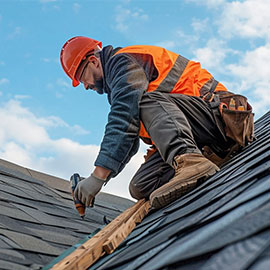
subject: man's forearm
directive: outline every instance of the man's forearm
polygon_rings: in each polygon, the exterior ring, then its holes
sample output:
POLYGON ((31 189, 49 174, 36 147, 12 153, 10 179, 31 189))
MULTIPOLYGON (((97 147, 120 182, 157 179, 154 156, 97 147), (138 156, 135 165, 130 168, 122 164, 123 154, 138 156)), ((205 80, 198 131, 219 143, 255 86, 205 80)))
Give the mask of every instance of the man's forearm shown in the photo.
POLYGON ((93 173, 94 173, 95 176, 102 179, 106 180, 109 175, 111 172, 112 171, 105 168, 98 166, 96 166, 93 173))

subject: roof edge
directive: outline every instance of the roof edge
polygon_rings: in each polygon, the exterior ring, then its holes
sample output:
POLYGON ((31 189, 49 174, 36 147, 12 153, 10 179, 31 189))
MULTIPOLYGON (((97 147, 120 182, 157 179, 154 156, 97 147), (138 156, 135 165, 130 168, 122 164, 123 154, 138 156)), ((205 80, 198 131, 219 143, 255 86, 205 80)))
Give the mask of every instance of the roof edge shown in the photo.
POLYGON ((6 160, 0 159, 0 165, 14 171, 18 171, 23 174, 37 179, 45 183, 50 187, 54 188, 58 190, 66 192, 70 192, 69 185, 69 181, 66 180, 68 179, 64 179, 59 177, 53 176, 49 174, 41 172, 25 167, 16 164, 6 160))

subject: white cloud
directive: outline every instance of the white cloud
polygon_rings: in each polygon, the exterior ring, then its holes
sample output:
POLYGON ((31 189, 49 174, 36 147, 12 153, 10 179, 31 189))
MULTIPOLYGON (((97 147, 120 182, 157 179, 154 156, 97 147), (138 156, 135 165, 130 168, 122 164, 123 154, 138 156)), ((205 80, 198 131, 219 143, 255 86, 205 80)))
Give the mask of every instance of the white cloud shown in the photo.
POLYGON ((223 79, 217 76, 217 73, 229 76, 226 82, 222 81, 228 89, 236 93, 241 93, 245 95, 249 98, 250 102, 253 107, 256 117, 258 117, 270 109, 270 97, 269 93, 270 79, 270 45, 268 44, 245 52, 235 51, 227 47, 226 42, 219 40, 213 39, 208 41, 206 47, 195 50, 195 60, 200 61, 203 68, 207 68, 217 79, 223 79), (229 54, 233 54, 239 56, 237 62, 229 64, 226 63, 229 54))
POLYGON ((196 49, 194 50, 195 60, 200 61, 204 69, 205 68, 206 68, 210 70, 214 70, 216 72, 225 73, 224 65, 224 61, 228 54, 237 54, 237 52, 232 50, 233 49, 229 49, 224 41, 213 38, 208 41, 205 47, 196 49))
MULTIPOLYGON (((0 157, 4 159, 29 168, 67 179, 76 172, 83 176, 88 176, 92 172, 94 168, 93 164, 99 151, 99 146, 90 144, 84 145, 66 138, 52 139, 49 132, 49 128, 62 125, 64 126, 68 125, 62 119, 52 116, 44 118, 35 116, 29 109, 22 106, 19 100, 11 100, 0 107, 0 157)), ((128 185, 131 178, 142 162, 143 154, 139 152, 131 161, 121 174, 110 181, 103 191, 126 197, 131 198, 128 191, 128 185)), ((76 125, 72 128, 82 131, 80 127, 76 125)))
POLYGON ((211 8, 216 7, 223 5, 226 1, 227 0, 207 0, 205 1, 207 5, 207 6, 211 8))
MULTIPOLYGON (((203 5, 216 12, 216 9, 219 9, 214 23, 220 27, 218 31, 221 38, 226 39, 234 37, 251 38, 257 38, 270 39, 270 0, 239 0, 235 1, 223 0, 207 0, 203 1, 199 0, 186 0, 187 3, 194 3, 198 5, 203 5)), ((192 25, 194 30, 200 25, 193 22, 192 25)))
POLYGON ((130 10, 126 9, 123 8, 118 6, 117 8, 118 10, 115 20, 116 22, 116 29, 120 31, 120 32, 124 32, 128 30, 128 24, 127 26, 126 21, 130 14, 131 13, 130 10))
POLYGON ((257 48, 252 51, 247 51, 240 60, 238 64, 232 64, 228 66, 228 69, 235 75, 245 80, 247 85, 252 84, 263 81, 268 82, 270 87, 270 46, 266 45, 267 46, 262 46, 257 48))
POLYGON ((191 24, 195 32, 203 32, 209 30, 208 25, 209 19, 207 18, 203 20, 197 19, 198 18, 193 18, 191 24))
POLYGON ((219 23, 220 27, 219 32, 222 36, 228 37, 228 38, 233 36, 247 38, 269 38, 270 32, 270 1, 266 0, 248 0, 244 1, 239 1, 227 2, 225 5, 222 13, 219 17, 219 23))
POLYGON ((3 78, 1 79, 0 80, 0 85, 4 84, 9 83, 9 80, 7 78, 3 78))
POLYGON ((190 0, 187 2, 192 2, 201 5, 205 5, 209 8, 214 7, 220 9, 212 21, 204 20, 202 25, 197 19, 193 19, 192 25, 194 33, 203 31, 207 25, 216 36, 209 39, 205 46, 194 49, 195 59, 201 62, 203 67, 206 67, 217 79, 220 74, 225 75, 226 82, 222 81, 228 89, 234 92, 242 93, 248 97, 254 109, 256 118, 270 109, 270 97, 269 93, 270 79, 270 68, 269 64, 270 58, 270 15, 270 1, 261 0, 225 1, 200 1, 190 0), (246 42, 245 50, 236 42, 230 44, 232 37, 235 41, 246 42), (261 41, 265 40, 266 45, 258 47, 255 43, 259 40, 261 41), (216 33, 215 29, 216 25, 218 28, 216 33))
POLYGON ((84 129, 78 125, 73 125, 75 126, 70 127, 70 129, 72 133, 72 134, 79 135, 86 135, 90 133, 90 132, 84 129))
MULTIPOLYGON (((38 119, 27 109, 21 106, 19 101, 15 100, 11 100, 0 109, 0 113, 2 121, 1 120, 0 127, 1 125, 0 131, 2 134, 1 138, 5 140, 7 139, 11 140, 11 141, 15 139, 19 144, 23 145, 27 148, 32 147, 36 145, 40 145, 48 141, 48 135, 43 127, 37 125, 38 119)), ((0 145, 4 145, 2 141, 0 145)))
POLYGON ((259 116, 261 115, 270 109, 270 97, 269 93, 270 79, 270 68, 269 64, 270 60, 270 45, 267 45, 259 47, 253 50, 247 52, 240 58, 239 63, 235 64, 231 64, 226 67, 234 76, 234 80, 239 82, 239 91, 246 93, 251 98, 253 107, 255 111, 259 116))
POLYGON ((143 21, 144 22, 148 20, 148 15, 144 13, 144 12, 142 9, 136 8, 132 10, 119 5, 119 6, 116 7, 116 15, 115 19, 116 23, 115 27, 118 31, 122 32, 126 32, 132 27, 134 27, 134 24, 139 24, 143 21))

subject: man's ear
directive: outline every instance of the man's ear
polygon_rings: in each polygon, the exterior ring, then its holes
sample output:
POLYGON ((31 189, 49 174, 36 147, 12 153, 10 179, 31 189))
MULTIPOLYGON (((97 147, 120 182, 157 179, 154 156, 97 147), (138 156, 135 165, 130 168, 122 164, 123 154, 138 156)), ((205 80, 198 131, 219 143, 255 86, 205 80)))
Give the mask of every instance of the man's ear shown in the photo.
POLYGON ((100 66, 99 65, 99 62, 97 57, 93 55, 92 55, 88 57, 88 61, 94 65, 96 67, 100 66))

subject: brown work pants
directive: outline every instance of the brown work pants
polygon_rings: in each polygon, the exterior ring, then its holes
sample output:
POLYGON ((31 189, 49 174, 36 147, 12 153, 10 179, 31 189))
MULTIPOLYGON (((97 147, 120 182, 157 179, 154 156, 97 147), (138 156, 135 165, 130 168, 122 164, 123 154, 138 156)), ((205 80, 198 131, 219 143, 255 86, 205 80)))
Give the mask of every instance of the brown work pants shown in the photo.
POLYGON ((129 189, 132 196, 137 199, 148 198, 153 191, 169 181, 174 176, 173 161, 175 156, 187 153, 201 153, 202 147, 207 145, 216 150, 221 152, 232 145, 232 141, 224 139, 224 135, 217 126, 215 118, 209 104, 198 97, 189 96, 180 94, 171 94, 154 91, 145 93, 142 98, 140 104, 140 117, 147 131, 158 150, 144 163, 141 166, 132 179, 130 183, 129 189))

